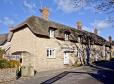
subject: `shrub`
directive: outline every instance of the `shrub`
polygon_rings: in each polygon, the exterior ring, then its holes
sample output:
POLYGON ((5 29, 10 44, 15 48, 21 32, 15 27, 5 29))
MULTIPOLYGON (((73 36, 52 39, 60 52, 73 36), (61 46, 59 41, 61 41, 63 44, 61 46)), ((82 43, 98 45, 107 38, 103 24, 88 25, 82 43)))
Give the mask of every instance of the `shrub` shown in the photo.
POLYGON ((7 60, 3 59, 1 59, 0 62, 0 68, 8 68, 9 66, 9 64, 7 60))
POLYGON ((6 61, 8 60, 2 59, 0 61, 0 68, 16 68, 20 66, 20 63, 18 61, 14 60, 6 61))
POLYGON ((20 65, 20 63, 18 61, 14 60, 10 60, 9 63, 10 68, 13 68, 21 66, 20 65))
POLYGON ((5 50, 1 48, 0 49, 0 59, 2 59, 4 54, 5 54, 5 50))

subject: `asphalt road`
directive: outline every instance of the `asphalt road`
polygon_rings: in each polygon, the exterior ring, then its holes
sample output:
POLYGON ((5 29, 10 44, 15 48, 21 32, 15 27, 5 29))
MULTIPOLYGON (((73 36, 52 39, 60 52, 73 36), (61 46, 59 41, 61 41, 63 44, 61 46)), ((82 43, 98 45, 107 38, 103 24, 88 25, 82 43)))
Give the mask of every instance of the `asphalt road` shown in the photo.
POLYGON ((74 71, 76 70, 72 71, 64 72, 50 79, 43 82, 41 83, 44 84, 53 84, 51 83, 56 84, 114 84, 114 61, 110 61, 106 62, 102 61, 104 62, 100 62, 98 63, 97 61, 97 64, 91 65, 85 68, 87 69, 84 69, 84 72, 78 71, 74 71))
POLYGON ((104 84, 91 76, 85 73, 69 73, 68 75, 53 83, 54 84, 104 84))
POLYGON ((39 76, 39 74, 35 77, 31 78, 27 80, 18 80, 11 83, 6 83, 9 84, 114 84, 114 69, 113 71, 114 66, 114 62, 108 62, 104 63, 96 64, 96 66, 85 66, 79 69, 75 68, 70 70, 65 71, 67 70, 62 70, 56 73, 55 72, 51 73, 53 72, 47 72, 43 73, 43 76, 41 73, 39 76), (100 67, 100 68, 98 67, 99 65, 100 67), (112 70, 107 70, 110 69, 112 70), (45 74, 46 73, 46 76, 45 74))

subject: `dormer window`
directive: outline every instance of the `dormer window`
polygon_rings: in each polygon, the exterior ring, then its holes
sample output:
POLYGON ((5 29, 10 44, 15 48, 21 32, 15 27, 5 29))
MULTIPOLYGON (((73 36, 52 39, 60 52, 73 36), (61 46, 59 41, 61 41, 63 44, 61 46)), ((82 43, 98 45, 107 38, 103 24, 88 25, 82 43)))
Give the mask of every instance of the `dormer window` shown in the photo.
POLYGON ((55 29, 49 29, 49 36, 52 38, 54 38, 55 34, 55 29))
POLYGON ((78 38, 78 42, 80 43, 81 42, 81 38, 79 36, 78 38))
POLYGON ((69 40, 69 34, 67 33, 65 33, 65 40, 69 40))

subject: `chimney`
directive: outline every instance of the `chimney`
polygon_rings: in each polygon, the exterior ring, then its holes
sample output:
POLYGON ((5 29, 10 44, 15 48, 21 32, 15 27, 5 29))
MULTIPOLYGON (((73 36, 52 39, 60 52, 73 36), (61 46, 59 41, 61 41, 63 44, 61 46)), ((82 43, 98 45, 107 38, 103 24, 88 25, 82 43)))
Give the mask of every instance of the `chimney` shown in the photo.
POLYGON ((41 15, 43 19, 48 20, 49 12, 48 8, 44 7, 45 8, 40 9, 41 15))
POLYGON ((13 25, 10 25, 9 27, 9 31, 13 31, 11 30, 14 29, 13 25))
POLYGON ((112 43, 112 38, 113 37, 109 36, 109 42, 112 43))
POLYGON ((98 29, 96 28, 94 28, 94 34, 98 35, 98 29))
POLYGON ((78 30, 82 30, 82 25, 80 21, 78 21, 77 24, 77 28, 78 30))

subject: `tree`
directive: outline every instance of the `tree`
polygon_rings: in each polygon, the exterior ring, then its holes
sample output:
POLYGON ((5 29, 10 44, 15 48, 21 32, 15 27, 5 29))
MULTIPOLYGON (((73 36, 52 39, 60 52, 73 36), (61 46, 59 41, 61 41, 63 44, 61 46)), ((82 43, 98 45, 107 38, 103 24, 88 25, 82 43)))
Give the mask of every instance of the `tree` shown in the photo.
MULTIPOLYGON (((73 4, 74 2, 74 7, 77 8, 81 7, 82 8, 88 7, 94 10, 95 10, 96 13, 102 13, 100 12, 105 13, 106 13, 110 14, 108 13, 113 14, 114 12, 114 0, 72 0, 73 4)), ((114 16, 108 16, 108 18, 107 18, 109 23, 113 23, 112 24, 114 23, 114 16)), ((114 25, 111 25, 113 26, 114 26, 114 25)))
POLYGON ((75 7, 78 7, 83 5, 90 6, 96 9, 96 10, 108 12, 114 12, 114 0, 72 0, 75 5, 75 7))

